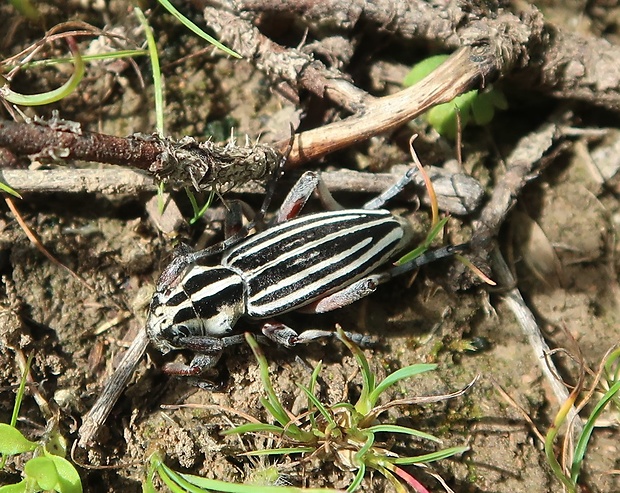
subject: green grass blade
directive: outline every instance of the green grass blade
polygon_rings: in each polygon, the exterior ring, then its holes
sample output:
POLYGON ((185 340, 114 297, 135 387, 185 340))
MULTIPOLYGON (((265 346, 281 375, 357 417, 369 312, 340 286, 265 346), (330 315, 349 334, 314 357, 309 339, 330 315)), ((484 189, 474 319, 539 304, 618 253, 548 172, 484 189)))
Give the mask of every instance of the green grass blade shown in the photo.
POLYGON ((417 364, 415 365, 411 365, 400 369, 392 373, 379 383, 369 396, 369 399, 374 407, 380 395, 388 388, 401 380, 415 376, 436 369, 438 365, 434 364, 417 364))
POLYGON ((384 432, 387 433, 398 433, 413 436, 431 441, 438 443, 442 443, 440 439, 430 434, 411 428, 397 425, 385 424, 379 424, 365 429, 368 431, 374 433, 384 432))
MULTIPOLYGON (((319 376, 322 368, 322 361, 319 361, 313 370, 310 380, 309 385, 309 389, 313 396, 315 394, 319 376)), ((313 412, 312 404, 309 400, 308 404, 309 418, 311 425, 312 430, 317 428, 316 416, 313 412)))
POLYGON ((227 47, 211 36, 206 33, 199 27, 182 14, 167 0, 158 0, 159 3, 171 14, 176 18, 185 26, 194 33, 211 44, 233 57, 238 58, 243 58, 233 50, 227 47))
POLYGON ((0 182, 0 191, 6 192, 7 193, 17 198, 22 199, 22 196, 16 191, 8 185, 2 182, 0 182))
POLYGON ((264 388, 267 394, 267 400, 262 402, 263 404, 274 417, 282 426, 286 426, 290 421, 288 415, 276 394, 270 379, 269 369, 267 361, 258 343, 250 333, 246 333, 245 338, 255 356, 259 366, 261 380, 264 388))
POLYGON ((215 191, 213 190, 211 191, 206 203, 201 207, 198 206, 197 202, 193 193, 189 188, 184 188, 189 198, 192 205, 193 211, 193 217, 189 220, 190 225, 192 225, 202 218, 205 213, 211 205, 215 196, 215 191))
POLYGON ((268 449, 258 450, 247 452, 240 455, 251 456, 261 456, 284 455, 299 453, 299 454, 306 453, 311 453, 316 449, 312 447, 306 447, 300 446, 298 447, 285 447, 274 449, 268 449))
POLYGON ((70 78, 63 85, 56 89, 48 92, 31 95, 26 95, 12 91, 7 84, 0 88, 0 96, 13 104, 25 106, 36 106, 48 104, 61 100, 73 92, 77 87, 83 78, 85 70, 85 66, 75 43, 72 39, 69 43, 73 56, 74 71, 70 78))
POLYGON ((366 441, 362 447, 357 452, 354 457, 355 462, 354 463, 355 466, 360 467, 366 464, 366 455, 372 447, 375 441, 375 437, 373 433, 367 432, 369 433, 365 433, 366 437, 366 441))
POLYGON ((297 385, 306 395, 313 406, 321 413, 328 423, 334 427, 336 427, 336 424, 331 414, 327 409, 310 390, 301 384, 297 383, 297 385))
MULTIPOLYGON (((91 54, 89 55, 81 55, 82 61, 86 63, 97 61, 101 61, 117 59, 130 58, 148 55, 148 51, 143 49, 129 49, 127 50, 119 50, 111 52, 91 54)), ((21 67, 25 69, 41 66, 51 66, 64 63, 73 63, 73 57, 59 57, 55 58, 45 59, 28 62, 22 64, 21 67)), ((7 69, 13 68, 18 65, 6 65, 7 69)))
POLYGON ((156 122, 156 130, 160 135, 164 135, 164 107, 163 96, 162 79, 156 43, 153 32, 145 16, 139 7, 134 6, 134 10, 145 32, 149 56, 151 64, 153 78, 155 102, 156 122))
POLYGON ((461 454, 469 450, 469 446, 460 446, 458 447, 453 447, 440 450, 435 452, 414 457, 404 457, 390 460, 393 464, 406 465, 433 462, 461 454))
POLYGON ((430 247, 432 242, 442 230, 449 219, 449 217, 444 217, 430 230, 425 239, 423 243, 413 250, 400 258, 396 261, 395 265, 401 265, 410 261, 418 257, 427 251, 430 247))
POLYGON ((284 428, 281 426, 264 423, 247 423, 222 432, 222 435, 240 434, 251 433, 271 433, 281 435, 285 432, 284 428))
POLYGON ((36 23, 40 21, 42 15, 41 13, 30 0, 10 0, 10 2, 20 14, 27 18, 30 22, 36 23))
POLYGON ((620 381, 618 381, 606 392, 596 405, 585 423, 583 430, 580 435, 577 443, 571 468, 571 478, 576 485, 577 483, 581 466, 587 450, 588 443, 596 423, 597 419, 609 402, 613 400, 620 392, 620 381))
POLYGON ((181 473, 177 473, 167 468, 172 477, 185 487, 192 492, 216 491, 224 493, 336 493, 339 491, 333 489, 301 488, 285 486, 264 486, 252 484, 231 483, 218 480, 209 479, 193 475, 181 473), (202 490, 189 489, 192 485, 198 487, 205 488, 208 490, 200 489, 202 490))
POLYGON ((178 473, 170 468, 162 462, 161 462, 157 469, 161 479, 172 492, 173 493, 209 493, 209 490, 202 489, 198 485, 194 485, 185 478, 184 478, 178 473))
POLYGON ((15 428, 17 421, 22 401, 25 394, 25 389, 27 381, 27 377, 34 357, 31 353, 28 358, 23 372, 20 380, 20 384, 17 392, 11 418, 10 425, 15 428))
POLYGON ((286 427, 290 431, 294 431, 296 426, 290 424, 290 419, 288 415, 284 409, 279 405, 274 405, 269 399, 265 398, 261 398, 260 401, 263 406, 273 417, 282 427, 286 427))
POLYGON ((356 411, 363 415, 368 414, 373 406, 369 401, 369 395, 375 390, 375 377, 362 350, 347 337, 341 327, 337 326, 337 336, 348 348, 354 356, 358 364, 362 378, 362 388, 359 399, 355 405, 356 411))
POLYGON ((356 490, 360 485, 364 477, 366 469, 366 465, 362 463, 359 468, 356 474, 354 479, 347 489, 346 491, 348 492, 352 492, 356 490))

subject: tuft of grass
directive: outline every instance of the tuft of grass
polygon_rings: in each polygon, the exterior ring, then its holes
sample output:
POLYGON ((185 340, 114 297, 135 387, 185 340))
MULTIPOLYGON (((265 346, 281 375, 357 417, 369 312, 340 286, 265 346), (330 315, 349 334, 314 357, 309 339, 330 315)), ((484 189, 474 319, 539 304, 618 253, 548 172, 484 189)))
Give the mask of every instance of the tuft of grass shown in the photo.
MULTIPOLYGON (((609 351, 604 359, 596 376, 593 388, 577 406, 579 410, 595 399, 593 407, 584 424, 583 428, 577 436, 574 448, 566 444, 562 449, 571 452, 563 458, 563 465, 559 461, 557 456, 556 441, 561 427, 567 420, 569 411, 576 402, 583 388, 583 375, 569 397, 562 405, 556 415, 545 437, 545 454, 548 462, 554 474, 569 493, 577 493, 581 490, 579 480, 581 470, 587 457, 588 445, 593 432, 603 413, 607 408, 611 408, 616 415, 620 414, 620 347, 615 347, 609 351)), ((564 440, 570 440, 573 423, 569 423, 569 427, 564 440)))
POLYGON ((415 478, 401 467, 407 465, 425 466, 430 463, 461 454, 470 448, 466 446, 451 447, 415 456, 402 457, 388 449, 385 442, 379 441, 378 434, 405 435, 436 444, 442 443, 437 437, 416 429, 391 423, 383 423, 378 420, 388 409, 425 402, 434 402, 458 396, 465 392, 469 386, 453 394, 428 397, 401 399, 380 405, 380 398, 388 388, 402 381, 436 369, 435 364, 418 364, 401 368, 379 381, 372 371, 363 351, 347 338, 339 326, 336 333, 354 355, 359 368, 362 382, 360 395, 356 402, 323 403, 316 394, 318 380, 322 367, 321 361, 316 365, 307 385, 296 384, 307 399, 307 410, 302 416, 296 416, 286 409, 276 394, 271 381, 267 361, 258 344, 251 334, 246 334, 246 338, 259 364, 261 379, 266 396, 261 398, 261 403, 276 423, 250 422, 225 431, 224 434, 261 434, 270 436, 282 443, 281 447, 254 451, 244 454, 252 456, 263 455, 271 456, 301 454, 300 463, 315 457, 332 462, 344 470, 357 471, 347 491, 352 492, 359 488, 367 471, 374 470, 385 476, 397 492, 406 491, 401 480, 418 492, 423 493, 428 492, 415 478))

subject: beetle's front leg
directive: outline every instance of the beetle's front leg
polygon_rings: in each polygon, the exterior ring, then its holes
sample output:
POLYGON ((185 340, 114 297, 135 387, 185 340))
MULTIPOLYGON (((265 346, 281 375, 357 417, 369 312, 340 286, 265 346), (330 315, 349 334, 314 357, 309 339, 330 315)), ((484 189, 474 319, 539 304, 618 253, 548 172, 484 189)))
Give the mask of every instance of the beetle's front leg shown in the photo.
MULTIPOLYGON (((266 337, 275 342, 286 347, 292 347, 301 344, 309 343, 317 340, 337 337, 337 333, 333 331, 321 330, 308 330, 299 334, 291 328, 279 322, 273 320, 269 320, 262 325, 262 332, 266 337)), ((369 336, 351 332, 345 332, 346 336, 359 346, 366 347, 373 345, 373 339, 369 336)))
POLYGON ((244 335, 235 335, 221 338, 217 338, 208 336, 186 336, 175 339, 174 346, 180 349, 187 349, 196 353, 189 365, 181 363, 169 363, 163 366, 163 372, 169 375, 185 377, 190 376, 199 376, 207 370, 214 367, 219 360, 224 349, 229 346, 239 344, 244 342, 244 335))

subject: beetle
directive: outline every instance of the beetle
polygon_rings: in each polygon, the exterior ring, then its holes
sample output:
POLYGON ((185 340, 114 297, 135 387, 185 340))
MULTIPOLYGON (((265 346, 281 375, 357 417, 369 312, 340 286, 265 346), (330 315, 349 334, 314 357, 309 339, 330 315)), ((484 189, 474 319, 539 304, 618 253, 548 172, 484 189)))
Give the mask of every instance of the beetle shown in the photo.
MULTIPOLYGON (((448 246, 427 252, 401 265, 390 264, 411 242, 413 234, 411 225, 404 219, 382 208, 387 201, 401 191, 411 182, 416 170, 411 167, 402 178, 385 192, 358 209, 342 209, 333 198, 316 172, 306 172, 292 188, 269 227, 252 235, 246 234, 257 222, 252 222, 239 233, 210 249, 194 252, 185 246, 177 250, 171 262, 162 272, 151 302, 147 323, 147 333, 152 343, 164 354, 170 351, 188 349, 196 353, 189 364, 169 363, 163 367, 165 373, 180 376, 197 376, 215 365, 225 348, 243 341, 244 335, 233 333, 235 325, 242 317, 262 322, 262 334, 271 340, 288 347, 334 335, 332 331, 308 330, 300 334, 273 318, 292 311, 323 313, 345 306, 370 294, 382 283, 429 262, 452 255, 464 246, 448 246), (315 189, 331 210, 297 216, 315 189), (203 259, 224 250, 219 266, 203 266, 203 259)), ((364 343, 366 339, 362 335, 350 334, 357 343, 364 343)), ((265 198, 261 212, 266 210, 269 198, 265 198)))

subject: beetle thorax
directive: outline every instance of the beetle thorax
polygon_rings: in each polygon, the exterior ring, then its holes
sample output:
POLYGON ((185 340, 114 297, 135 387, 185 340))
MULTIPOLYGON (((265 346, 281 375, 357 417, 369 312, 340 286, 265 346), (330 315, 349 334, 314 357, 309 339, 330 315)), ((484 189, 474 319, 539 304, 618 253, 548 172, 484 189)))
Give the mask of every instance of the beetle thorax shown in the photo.
POLYGON ((243 280, 233 271, 224 267, 208 267, 192 264, 179 274, 179 278, 165 283, 159 283, 151 304, 147 324, 147 332, 152 342, 164 353, 183 346, 177 343, 183 337, 201 336, 222 337, 232 332, 234 325, 245 312, 246 290, 243 280))

